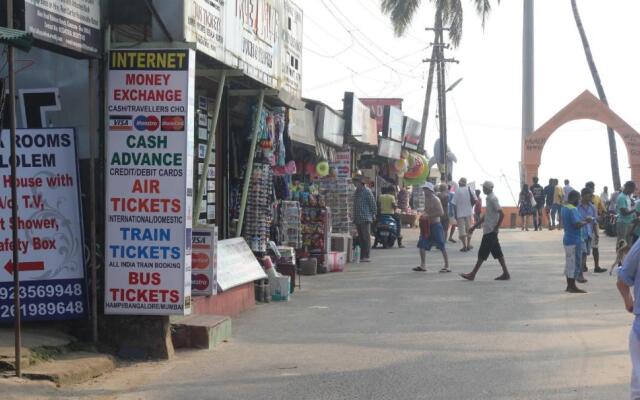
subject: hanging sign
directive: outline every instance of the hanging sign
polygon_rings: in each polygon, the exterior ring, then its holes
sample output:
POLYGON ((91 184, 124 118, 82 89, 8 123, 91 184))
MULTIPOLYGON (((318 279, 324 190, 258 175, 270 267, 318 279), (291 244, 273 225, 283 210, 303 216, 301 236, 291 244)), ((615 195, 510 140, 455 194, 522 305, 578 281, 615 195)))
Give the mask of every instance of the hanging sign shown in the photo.
POLYGON ((354 141, 367 145, 374 146, 378 146, 378 134, 376 120, 372 118, 370 109, 365 105, 351 92, 345 92, 343 101, 344 105, 345 135, 349 135, 354 141))
POLYGON ((60 0, 24 0, 24 6, 26 31, 32 34, 35 38, 56 46, 93 57, 99 57, 101 48, 100 13, 100 0, 84 0, 80 1, 60 0))
POLYGON ((303 10, 290 0, 284 0, 284 10, 281 23, 282 35, 281 55, 282 57, 281 64, 282 68, 281 75, 281 88, 299 99, 302 94, 301 76, 302 68, 303 21, 303 10))
POLYGON ((3 131, 0 138, 0 264, 0 322, 12 321, 16 312, 13 305, 14 298, 13 275, 17 268, 20 273, 21 318, 26 321, 41 320, 56 320, 84 318, 87 314, 84 269, 82 220, 75 137, 73 129, 17 129, 17 167, 18 220, 12 222, 9 131, 3 131), (11 227, 17 222, 19 261, 18 266, 12 263, 13 244, 11 227))
POLYGON ((403 136, 403 132, 404 116, 402 111, 398 108, 391 106, 384 106, 384 117, 382 135, 383 137, 391 139, 398 142, 402 142, 403 136))
POLYGON ((403 130, 404 134, 403 145, 404 148, 416 151, 418 150, 419 145, 421 137, 421 123, 411 118, 404 116, 404 126, 403 130))
POLYGON ((184 14, 185 42, 196 42, 196 49, 218 60, 224 60, 224 10, 225 2, 222 0, 188 0, 184 2, 185 11, 184 14))
POLYGON ((370 108, 371 112, 374 116, 376 120, 377 131, 382 133, 384 126, 384 112, 385 106, 392 106, 402 110, 402 105, 403 99, 399 98, 359 98, 360 102, 370 108))
POLYGON ((109 63, 107 156, 106 181, 106 254, 105 313, 149 315, 190 314, 191 305, 191 239, 193 186, 195 51, 179 49, 122 49, 111 51, 109 63))
POLYGON ((212 228, 194 228, 192 236, 192 294, 195 296, 202 295, 209 296, 217 294, 217 235, 218 237, 217 227, 212 228))

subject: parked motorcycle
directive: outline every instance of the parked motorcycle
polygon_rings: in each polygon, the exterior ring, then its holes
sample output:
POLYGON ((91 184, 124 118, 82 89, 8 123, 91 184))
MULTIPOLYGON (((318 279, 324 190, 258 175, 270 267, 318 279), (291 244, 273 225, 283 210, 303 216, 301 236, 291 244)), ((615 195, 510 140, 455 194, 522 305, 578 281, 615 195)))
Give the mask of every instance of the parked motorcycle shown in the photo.
POLYGON ((385 249, 393 247, 395 242, 398 238, 398 227, 397 223, 395 219, 392 215, 381 215, 377 222, 374 235, 375 239, 373 247, 375 248, 380 243, 385 249))

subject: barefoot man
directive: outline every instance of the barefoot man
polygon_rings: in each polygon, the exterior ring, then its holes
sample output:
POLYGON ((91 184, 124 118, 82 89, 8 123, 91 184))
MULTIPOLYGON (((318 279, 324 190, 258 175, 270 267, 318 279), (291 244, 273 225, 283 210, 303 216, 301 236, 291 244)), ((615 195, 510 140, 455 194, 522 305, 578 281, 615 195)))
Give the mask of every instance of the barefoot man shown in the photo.
POLYGON ((441 218, 444 213, 441 201, 434 193, 434 184, 427 182, 422 186, 425 196, 425 208, 423 216, 428 221, 424 221, 429 225, 429 232, 427 237, 423 236, 422 231, 417 246, 419 249, 421 265, 412 269, 416 272, 427 272, 426 259, 426 251, 430 251, 434 245, 442 254, 444 262, 444 267, 439 271, 443 273, 450 272, 447 253, 445 245, 445 234, 441 222, 441 218))
POLYGON ((481 245, 478 254, 477 262, 474 268, 470 273, 460 274, 464 279, 473 281, 483 262, 487 260, 490 254, 499 261, 502 268, 503 273, 495 279, 498 280, 509 280, 510 277, 498 238, 499 228, 504 218, 504 214, 497 198, 493 192, 494 184, 489 181, 485 181, 482 186, 483 191, 486 196, 486 206, 485 213, 475 225, 470 229, 470 233, 480 226, 483 225, 483 235, 481 245))

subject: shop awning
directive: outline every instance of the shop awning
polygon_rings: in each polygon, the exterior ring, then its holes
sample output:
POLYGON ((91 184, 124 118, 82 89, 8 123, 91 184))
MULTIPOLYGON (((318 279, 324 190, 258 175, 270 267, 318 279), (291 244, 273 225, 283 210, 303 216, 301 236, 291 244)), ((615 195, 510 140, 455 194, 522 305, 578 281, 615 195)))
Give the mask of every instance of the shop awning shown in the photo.
POLYGON ((316 143, 315 139, 314 120, 313 112, 304 108, 300 110, 295 110, 291 109, 289 112, 289 122, 288 131, 290 139, 294 142, 308 146, 315 147, 316 143))
POLYGON ((28 51, 31 49, 33 38, 31 34, 21 30, 12 29, 4 27, 0 27, 0 43, 10 45, 24 51, 28 51))

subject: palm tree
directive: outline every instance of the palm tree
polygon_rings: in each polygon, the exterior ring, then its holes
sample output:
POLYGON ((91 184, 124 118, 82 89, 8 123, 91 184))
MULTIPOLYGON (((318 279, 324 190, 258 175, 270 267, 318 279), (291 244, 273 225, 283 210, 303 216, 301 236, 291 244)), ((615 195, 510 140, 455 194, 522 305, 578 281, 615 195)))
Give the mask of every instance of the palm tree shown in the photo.
MULTIPOLYGON (((571 0, 572 9, 575 20, 581 39, 588 65, 600 99, 604 104, 608 106, 608 101, 605 94, 599 74, 597 70, 593 56, 579 13, 576 2, 575 0, 571 0)), ((615 189, 620 188, 621 186, 617 153, 617 145, 616 145, 614 132, 612 128, 608 126, 607 127, 608 138, 610 151, 610 158, 612 174, 615 189)))
MULTIPOLYGON (((427 87, 422 119, 420 148, 423 149, 426 129, 426 123, 428 119, 431 94, 433 83, 434 70, 437 63, 433 60, 443 59, 443 26, 447 26, 449 38, 454 47, 458 46, 462 37, 463 17, 463 8, 461 0, 427 0, 435 4, 436 9, 434 26, 435 38, 427 80, 427 87)), ((396 35, 400 37, 405 33, 423 0, 381 0, 381 9, 383 13, 389 15, 396 35)), ((490 0, 471 0, 475 6, 476 12, 482 17, 482 26, 484 27, 492 6, 490 0)), ((446 122, 441 120, 441 127, 445 125, 444 137, 441 137, 441 143, 444 147, 442 154, 446 154, 446 122)), ((439 92, 439 99, 440 107, 445 108, 446 102, 442 88, 439 92)), ((439 78, 439 88, 444 84, 439 78)), ((439 71, 438 76, 443 77, 444 73, 439 71)), ((443 69, 443 64, 438 66, 443 69)), ((498 4, 501 0, 496 0, 498 4)))

